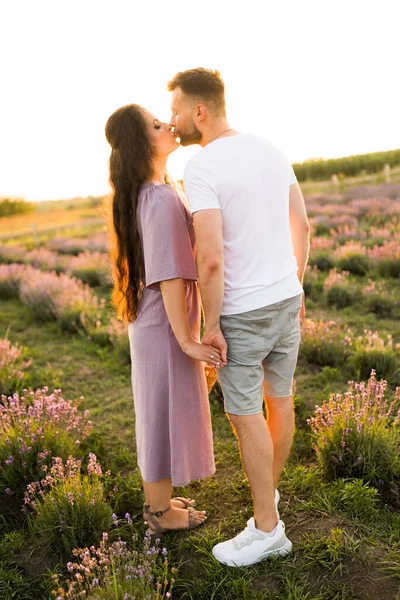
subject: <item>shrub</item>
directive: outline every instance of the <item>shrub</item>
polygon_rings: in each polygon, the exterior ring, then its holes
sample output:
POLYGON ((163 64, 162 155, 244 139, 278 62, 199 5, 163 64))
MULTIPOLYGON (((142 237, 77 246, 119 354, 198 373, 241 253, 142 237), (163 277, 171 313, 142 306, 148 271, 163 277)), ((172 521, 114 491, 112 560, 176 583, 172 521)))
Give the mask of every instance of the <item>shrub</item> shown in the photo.
POLYGON ((80 329, 87 331, 91 328, 95 327, 101 316, 99 311, 104 307, 104 301, 99 302, 91 290, 80 281, 65 274, 58 275, 52 272, 43 272, 36 270, 31 270, 29 277, 23 277, 20 286, 20 300, 31 309, 35 317, 40 321, 55 320, 60 319, 62 328, 71 330, 80 329))
POLYGON ((329 366, 334 367, 343 363, 350 356, 353 337, 352 331, 348 328, 344 329, 334 321, 313 321, 309 319, 304 319, 302 323, 302 342, 300 348, 300 354, 310 363, 322 366, 329 366))
POLYGON ((366 248, 359 242, 351 240, 336 249, 334 255, 341 269, 356 275, 365 275, 368 271, 370 267, 370 262, 366 252, 366 248))
POLYGON ((326 250, 330 250, 334 247, 335 243, 335 239, 332 237, 316 236, 318 237, 311 237, 311 250, 313 253, 319 251, 326 250))
POLYGON ((91 286, 96 286, 101 285, 108 286, 112 286, 111 270, 107 254, 95 252, 86 251, 71 259, 67 271, 71 275, 76 277, 91 286))
POLYGON ((400 360, 399 353, 399 345, 394 347, 392 337, 389 333, 386 343, 379 335, 377 331, 364 330, 364 334, 357 337, 353 346, 354 352, 349 361, 349 367, 358 379, 367 379, 373 368, 378 377, 388 380, 388 382, 396 385, 400 383, 399 378, 399 364, 400 360))
POLYGON ((27 270, 27 268, 23 265, 17 264, 1 265, 0 263, 0 298, 6 298, 18 297, 22 278, 28 274, 28 275, 32 272, 27 270))
POLYGON ((336 285, 329 289, 327 296, 327 301, 329 306, 334 306, 339 309, 344 308, 353 304, 354 300, 354 296, 349 289, 349 288, 342 285, 336 285))
POLYGON ((76 455, 80 444, 89 434, 91 429, 91 422, 88 418, 88 410, 82 414, 78 414, 79 400, 70 401, 64 400, 61 390, 55 390, 49 395, 47 387, 35 391, 27 392, 21 396, 17 393, 11 397, 2 396, 0 407, 0 495, 14 496, 22 501, 23 493, 28 483, 39 478, 50 464, 53 456, 67 457, 71 454, 76 455))
POLYGON ((362 295, 367 299, 367 309, 371 312, 382 318, 393 318, 396 314, 397 303, 394 297, 394 294, 388 291, 385 286, 384 281, 376 282, 370 279, 369 279, 367 284, 362 289, 362 295))
MULTIPOLYGON (((174 582, 175 568, 169 568, 166 548, 161 548, 159 538, 152 545, 150 536, 146 535, 142 547, 139 546, 137 534, 132 534, 131 549, 126 542, 120 540, 109 543, 108 533, 104 532, 98 548, 94 546, 74 549, 73 553, 76 558, 76 562, 69 562, 66 567, 72 576, 67 582, 67 591, 60 587, 53 593, 57 600, 70 599, 81 597, 96 599, 120 598, 126 600, 142 599, 151 600, 160 600, 172 597, 172 590, 174 582)), ((131 524, 130 514, 126 514, 126 517, 131 524)), ((56 575, 55 580, 59 585, 59 579, 56 575)))
POLYGON ((321 251, 310 254, 309 263, 311 266, 315 266, 321 271, 328 271, 332 269, 335 264, 334 257, 326 251, 321 251))
POLYGON ((348 279, 349 271, 343 271, 340 273, 337 272, 337 268, 336 267, 330 271, 324 282, 324 290, 329 291, 333 287, 339 285, 343 286, 348 284, 348 279))
POLYGON ((24 499, 25 505, 31 509, 30 522, 33 531, 39 536, 43 536, 43 542, 62 556, 68 556, 75 547, 85 544, 91 545, 99 542, 103 531, 111 526, 112 509, 106 501, 103 486, 103 473, 95 455, 90 452, 87 474, 81 475, 81 461, 75 459, 70 456, 64 465, 61 457, 52 457, 53 463, 49 471, 41 481, 35 481, 28 484, 24 499))
POLYGON ((24 263, 40 269, 53 270, 58 273, 65 270, 66 261, 55 252, 53 252, 44 247, 39 247, 41 248, 36 248, 27 253, 24 258, 24 263))
POLYGON ((398 260, 391 261, 389 260, 382 260, 378 265, 378 270, 381 276, 385 277, 400 278, 400 259, 398 260))
POLYGON ((365 276, 369 272, 370 268, 370 262, 367 256, 360 254, 352 254, 341 258, 338 262, 340 268, 346 270, 355 275, 365 276))
POLYGON ((336 267, 330 271, 324 283, 324 289, 327 293, 328 306, 335 306, 338 308, 343 308, 352 304, 354 300, 354 295, 350 292, 348 279, 349 271, 342 271, 342 273, 338 273, 336 267))
POLYGON ((6 395, 20 390, 25 375, 24 370, 30 366, 32 361, 31 360, 23 361, 23 356, 26 350, 18 345, 19 344, 12 345, 8 339, 0 339, 0 394, 6 395))
POLYGON ((5 246, 7 245, 0 245, 0 263, 8 264, 17 263, 24 263, 25 249, 21 246, 11 245, 5 246))
POLYGON ((88 250, 88 251, 107 252, 108 247, 106 234, 100 232, 86 238, 53 238, 48 244, 48 248, 62 254, 70 254, 77 255, 88 250))
POLYGON ((6 217, 18 214, 22 214, 32 212, 36 206, 33 203, 25 201, 23 198, 0 198, 0 217, 6 217))
POLYGON ((306 296, 311 294, 314 286, 318 281, 319 275, 319 271, 316 266, 312 267, 307 264, 304 276, 303 285, 303 289, 306 296))
POLYGON ((330 226, 329 222, 328 222, 321 221, 316 224, 315 232, 316 236, 324 236, 330 233, 330 226))
POLYGON ((395 300, 394 300, 388 296, 378 295, 371 295, 367 301, 367 307, 368 311, 374 313, 377 317, 385 319, 389 319, 395 316, 397 304, 395 300))
POLYGON ((307 420, 312 430, 314 439, 313 445, 325 478, 329 481, 339 478, 358 478, 378 489, 382 498, 393 506, 400 508, 400 500, 398 488, 400 481, 400 458, 399 454, 400 438, 400 392, 399 388, 390 404, 386 395, 387 383, 383 380, 378 382, 373 370, 367 384, 350 382, 348 392, 344 394, 332 394, 329 400, 320 407, 316 405, 315 416, 307 420))
POLYGON ((395 239, 390 241, 386 241, 382 246, 375 246, 369 250, 369 256, 371 260, 375 262, 378 266, 379 273, 384 277, 391 277, 396 278, 400 277, 400 241, 395 239))

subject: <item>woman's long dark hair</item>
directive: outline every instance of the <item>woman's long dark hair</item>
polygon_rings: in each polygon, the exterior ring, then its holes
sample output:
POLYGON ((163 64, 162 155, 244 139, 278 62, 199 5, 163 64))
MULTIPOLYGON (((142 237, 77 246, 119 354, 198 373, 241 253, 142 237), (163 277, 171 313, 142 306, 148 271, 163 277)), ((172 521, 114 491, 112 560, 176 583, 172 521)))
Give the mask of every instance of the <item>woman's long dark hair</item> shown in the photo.
POLYGON ((154 150, 142 107, 132 104, 120 108, 111 115, 106 124, 105 131, 106 137, 112 149, 109 161, 109 179, 112 189, 110 217, 111 224, 110 231, 111 258, 113 267, 114 285, 112 301, 120 317, 126 321, 132 322, 136 319, 138 306, 142 292, 143 270, 143 259, 137 221, 137 210, 139 187, 152 175, 154 150))

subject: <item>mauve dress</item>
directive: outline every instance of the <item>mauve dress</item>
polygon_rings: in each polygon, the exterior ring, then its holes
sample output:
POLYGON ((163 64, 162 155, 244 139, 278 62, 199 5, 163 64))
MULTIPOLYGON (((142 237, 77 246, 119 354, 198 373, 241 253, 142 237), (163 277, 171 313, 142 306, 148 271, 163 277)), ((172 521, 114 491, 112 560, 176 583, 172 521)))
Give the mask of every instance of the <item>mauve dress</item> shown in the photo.
POLYGON ((134 400, 136 437, 138 463, 144 482, 154 482, 171 477, 173 486, 183 486, 195 479, 199 479, 212 475, 215 471, 210 410, 203 362, 191 358, 182 351, 169 324, 158 282, 175 278, 184 278, 186 303, 190 328, 194 339, 200 341, 200 320, 201 312, 195 260, 195 239, 191 215, 174 189, 166 184, 144 184, 140 189, 137 209, 138 227, 143 249, 145 273, 145 291, 139 304, 137 320, 128 326, 132 367, 132 384, 134 400))

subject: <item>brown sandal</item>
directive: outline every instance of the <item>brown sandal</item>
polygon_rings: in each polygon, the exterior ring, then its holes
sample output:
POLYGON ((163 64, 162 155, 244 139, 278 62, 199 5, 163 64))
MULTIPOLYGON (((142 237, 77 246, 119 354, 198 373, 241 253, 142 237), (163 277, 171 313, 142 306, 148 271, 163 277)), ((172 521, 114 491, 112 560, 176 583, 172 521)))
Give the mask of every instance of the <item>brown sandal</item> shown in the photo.
MULTIPOLYGON (((187 499, 183 497, 175 497, 170 501, 177 500, 175 501, 179 501, 184 505, 182 509, 187 509, 195 507, 194 506, 196 501, 192 499, 190 500, 187 499)), ((145 503, 143 505, 143 517, 144 521, 147 521, 147 516, 149 511, 150 505, 145 503)))
POLYGON ((147 531, 150 535, 172 532, 180 531, 189 530, 193 529, 205 523, 207 515, 203 521, 198 521, 195 515, 197 511, 193 507, 186 508, 189 513, 189 518, 188 527, 185 527, 177 529, 166 529, 160 524, 159 519, 161 517, 167 512, 171 509, 171 505, 165 509, 161 511, 152 512, 149 510, 147 514, 147 520, 149 527, 147 531))

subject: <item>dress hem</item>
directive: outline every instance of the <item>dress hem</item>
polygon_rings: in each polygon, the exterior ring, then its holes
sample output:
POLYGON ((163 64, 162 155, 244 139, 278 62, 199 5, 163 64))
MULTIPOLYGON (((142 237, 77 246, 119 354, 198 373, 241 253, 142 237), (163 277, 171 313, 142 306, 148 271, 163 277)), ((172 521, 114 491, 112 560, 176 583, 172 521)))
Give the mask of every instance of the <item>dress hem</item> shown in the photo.
POLYGON ((215 474, 216 470, 214 467, 213 471, 210 472, 204 475, 205 474, 203 474, 199 476, 194 476, 185 482, 180 482, 178 483, 173 480, 170 474, 164 475, 160 477, 148 479, 146 479, 143 475, 142 478, 145 483, 155 483, 161 480, 162 479, 168 478, 172 479, 172 483, 173 487, 183 487, 196 480, 200 480, 211 476, 215 474))

